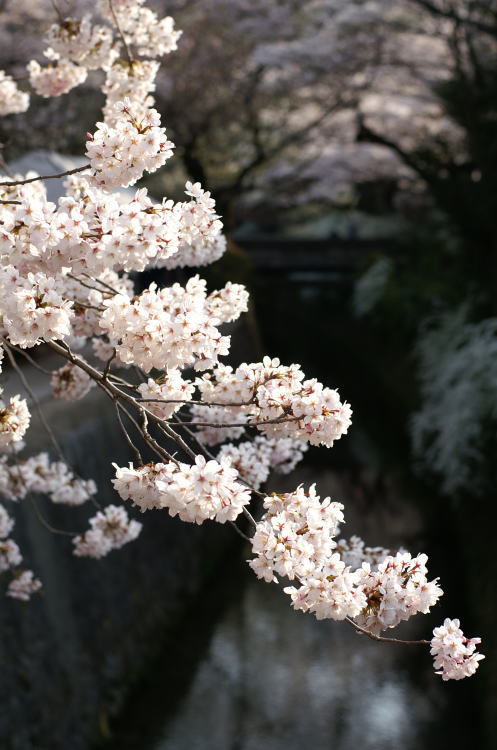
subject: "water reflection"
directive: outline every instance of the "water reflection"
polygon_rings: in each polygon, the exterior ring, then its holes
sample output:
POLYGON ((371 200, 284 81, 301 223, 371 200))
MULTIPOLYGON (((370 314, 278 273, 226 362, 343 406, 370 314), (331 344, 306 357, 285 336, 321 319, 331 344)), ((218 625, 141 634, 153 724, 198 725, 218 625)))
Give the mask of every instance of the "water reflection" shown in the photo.
POLYGON ((359 637, 344 624, 323 622, 289 609, 287 596, 276 586, 268 585, 249 578, 240 599, 231 606, 215 630, 207 653, 199 665, 190 691, 154 750, 299 750, 305 747, 321 750, 399 750, 411 750, 429 746, 424 739, 437 722, 444 703, 443 688, 433 678, 428 654, 395 646, 380 645, 359 637))

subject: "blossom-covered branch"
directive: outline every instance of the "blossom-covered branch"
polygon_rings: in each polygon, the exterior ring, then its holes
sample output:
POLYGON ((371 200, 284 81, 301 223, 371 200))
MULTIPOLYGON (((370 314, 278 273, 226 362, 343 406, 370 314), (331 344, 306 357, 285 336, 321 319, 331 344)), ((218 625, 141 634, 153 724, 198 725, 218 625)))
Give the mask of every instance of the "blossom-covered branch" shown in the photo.
MULTIPOLYGON (((63 365, 49 373, 53 397, 69 402, 83 399, 96 386, 112 404, 121 434, 137 462, 126 467, 116 465, 113 485, 119 497, 144 513, 154 507, 190 523, 230 523, 251 547, 250 568, 264 581, 294 584, 283 588, 294 608, 323 619, 344 620, 361 633, 381 642, 429 645, 442 679, 458 679, 473 674, 483 656, 475 651, 480 639, 465 639, 457 620, 446 620, 430 641, 404 641, 379 635, 417 613, 427 613, 443 594, 437 579, 428 579, 427 555, 366 547, 361 538, 339 539, 345 506, 328 498, 321 500, 314 486, 271 495, 263 488, 271 472, 287 475, 302 460, 309 445, 329 448, 349 430, 353 411, 336 390, 306 376, 298 364, 283 365, 276 357, 232 367, 222 363, 232 344, 223 327, 247 311, 249 294, 243 285, 231 283, 211 292, 199 274, 160 289, 156 283, 136 295, 131 274, 147 269, 203 267, 223 256, 226 244, 213 198, 199 183, 185 185, 186 201, 154 201, 143 188, 117 196, 115 190, 134 185, 145 174, 157 171, 172 157, 173 149, 152 98, 158 65, 154 58, 174 51, 180 36, 171 18, 160 19, 139 0, 101 0, 99 6, 105 25, 94 24, 91 16, 57 22, 47 32, 46 69, 33 60, 29 66, 31 84, 42 97, 59 96, 86 78, 87 70, 104 70, 105 115, 86 140, 87 165, 56 175, 16 175, 0 183, 0 309, 3 350, 37 410, 60 461, 53 462, 46 452, 20 460, 16 456, 30 425, 30 405, 18 394, 0 402, 0 493, 13 503, 39 492, 54 502, 77 507, 91 500, 97 509, 84 533, 69 533, 77 557, 101 558, 138 538, 143 524, 130 517, 123 504, 100 507, 94 481, 78 477, 68 464, 15 355, 23 353, 29 365, 47 373, 26 351, 42 344, 63 359, 63 365), (43 179, 66 176, 66 194, 55 204, 47 200, 43 179), (235 526, 242 515, 249 521, 250 534, 235 526), (144 445, 157 460, 143 463, 144 445), (114 370, 129 368, 127 381, 114 370), (121 45, 128 59, 119 59, 121 45)), ((20 569, 21 551, 11 536, 14 521, 0 505, 0 571, 13 571, 6 593, 25 600, 42 586, 31 571, 20 569)), ((29 104, 10 78, 0 78, 0 93, 10 100, 10 113, 29 104)))

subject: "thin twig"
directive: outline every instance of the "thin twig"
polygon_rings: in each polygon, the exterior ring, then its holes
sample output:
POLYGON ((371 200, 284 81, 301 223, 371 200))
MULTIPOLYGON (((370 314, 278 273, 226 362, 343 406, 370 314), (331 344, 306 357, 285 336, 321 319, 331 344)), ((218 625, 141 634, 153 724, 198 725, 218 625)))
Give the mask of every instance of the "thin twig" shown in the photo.
POLYGON ((114 347, 111 355, 105 364, 102 380, 107 380, 110 368, 112 362, 116 357, 117 355, 116 348, 114 347))
MULTIPOLYGON (((196 457, 195 453, 178 433, 173 430, 168 421, 161 419, 137 402, 135 398, 116 386, 113 382, 109 380, 103 381, 103 374, 99 371, 73 353, 67 345, 62 345, 53 341, 47 341, 46 343, 50 348, 82 369, 109 393, 127 402, 142 413, 146 414, 147 418, 158 426, 162 428, 163 432, 169 437, 194 461, 196 457)), ((255 522, 249 512, 244 509, 244 513, 255 527, 255 522)), ((252 488, 249 488, 254 492, 260 495, 262 494, 252 488)))
MULTIPOLYGON (((105 287, 109 290, 116 295, 121 293, 106 282, 98 278, 95 278, 91 276, 85 272, 82 272, 82 275, 94 282, 100 284, 105 287)), ((76 279, 81 283, 84 284, 78 279, 76 279)), ((93 287, 89 287, 92 288, 93 290, 93 287)))
POLYGON ((40 510, 36 502, 34 497, 30 495, 29 498, 37 516, 39 520, 46 529, 52 533, 59 535, 74 537, 79 535, 79 532, 71 532, 63 530, 58 529, 54 527, 45 519, 40 510))
POLYGON ((122 421, 120 413, 120 409, 122 406, 115 398, 114 402, 116 413, 117 418, 122 432, 126 440, 135 454, 138 463, 138 467, 143 465, 143 460, 140 451, 131 439, 122 421))
POLYGON ((67 463, 64 453, 44 415, 39 402, 24 374, 15 360, 9 345, 8 344, 5 350, 12 366, 19 376, 24 388, 33 401, 38 412, 39 418, 57 453, 63 462, 67 463))
POLYGON ((137 390, 137 386, 135 385, 130 383, 114 373, 109 373, 108 375, 108 379, 111 379, 115 381, 119 384, 132 390, 137 390))
POLYGON ((430 641, 426 640, 405 640, 380 636, 375 634, 360 626, 348 617, 344 619, 359 633, 365 635, 375 641, 379 642, 400 644, 403 645, 430 645, 430 641))
POLYGON ((174 416, 176 424, 184 429, 188 436, 193 439, 205 456, 211 460, 215 460, 214 456, 205 446, 193 431, 191 431, 185 423, 175 414, 174 416))
POLYGON ((249 542, 253 542, 251 538, 244 534, 233 521, 229 521, 230 524, 242 538, 249 542))
POLYGON ((109 4, 114 23, 122 41, 128 61, 132 66, 133 62, 133 58, 132 56, 126 40, 123 32, 121 28, 113 5, 113 1, 109 0, 109 4))
POLYGON ((241 423, 234 422, 220 423, 198 422, 193 421, 185 422, 188 426, 220 428, 233 427, 243 427, 245 428, 254 426, 278 424, 303 420, 302 417, 279 417, 270 420, 260 421, 252 421, 241 423))
POLYGON ((16 180, 6 181, 0 182, 0 186, 12 186, 28 184, 40 180, 61 178, 67 176, 81 172, 89 169, 91 165, 89 164, 60 173, 49 175, 44 175, 22 180, 16 180))
POLYGON ((65 20, 55 0, 50 0, 53 8, 55 12, 58 17, 60 26, 61 25, 63 25, 65 20))
POLYGON ((13 345, 4 338, 2 339, 3 343, 22 356, 35 368, 44 374, 50 376, 53 374, 52 371, 46 369, 41 366, 24 350, 17 347, 13 345))
POLYGON ((176 403, 198 405, 232 407, 241 407, 251 405, 254 401, 240 402, 214 402, 198 400, 178 399, 161 399, 137 398, 136 401, 147 402, 170 403, 176 403))
MULTIPOLYGON (((257 528, 257 524, 255 520, 246 507, 243 507, 242 510, 243 513, 253 526, 255 528, 257 528)), ((262 493, 258 493, 256 494, 260 494, 262 493)))
POLYGON ((83 286, 84 287, 90 290, 99 292, 100 294, 104 294, 101 289, 99 289, 96 287, 87 284, 75 275, 68 273, 67 276, 83 286))

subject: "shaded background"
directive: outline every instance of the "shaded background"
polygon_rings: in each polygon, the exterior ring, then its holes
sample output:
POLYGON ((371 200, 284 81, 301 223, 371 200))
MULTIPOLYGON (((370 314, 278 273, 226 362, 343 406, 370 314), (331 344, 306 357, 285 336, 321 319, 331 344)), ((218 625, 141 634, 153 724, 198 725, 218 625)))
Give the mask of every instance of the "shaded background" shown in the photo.
MULTIPOLYGON (((137 602, 129 639, 139 641, 132 668, 93 676, 86 714, 72 701, 67 736, 57 732, 57 721, 42 716, 39 734, 28 736, 7 721, 4 746, 18 749, 96 746, 163 750, 195 748, 294 750, 307 742, 317 748, 413 748, 438 746, 444 737, 455 748, 497 748, 495 654, 495 463, 497 404, 497 3, 492 0, 306 0, 171 0, 150 5, 174 16, 184 33, 177 51, 164 60, 157 85, 156 104, 177 150, 171 164, 144 182, 154 195, 180 198, 185 180, 199 181, 214 194, 231 243, 221 262, 202 270, 212 288, 228 280, 248 284, 254 300, 248 323, 236 334, 237 357, 250 361, 263 353, 301 363, 305 373, 335 388, 353 405, 355 420, 349 435, 330 451, 311 449, 304 468, 289 479, 288 489, 307 481, 346 504, 347 534, 361 533, 369 544, 404 545, 413 552, 426 551, 446 593, 433 615, 411 625, 421 638, 446 617, 460 616, 466 633, 483 636, 486 659, 474 680, 444 686, 432 672, 429 657, 367 643, 335 623, 318 623, 290 610, 278 589, 253 581, 243 565, 248 550, 221 544, 224 553, 217 567, 196 541, 184 548, 184 560, 193 555, 204 572, 193 586, 179 564, 173 580, 184 593, 180 613, 169 619, 159 607, 149 626, 135 636, 140 611, 171 595, 167 586, 137 602)), ((34 99, 27 114, 3 118, 0 131, 7 162, 34 148, 81 155, 86 131, 92 131, 104 100, 91 81, 60 99, 34 99)), ((48 1, 2 2, 0 67, 20 77, 29 58, 41 56, 41 31, 54 20, 48 1)), ((152 543, 142 565, 155 564, 168 576, 168 549, 161 557, 152 543)), ((28 705, 26 684, 13 680, 20 712, 28 705)), ((93 3, 67 3, 75 14, 92 7, 93 3)), ((131 566, 128 579, 131 590, 141 588, 131 566)), ((43 674, 37 660, 27 674, 43 674)), ((76 646, 91 654, 91 640, 76 646)), ((48 692, 62 690, 55 677, 48 692)), ((15 617, 32 618, 18 607, 15 617)))

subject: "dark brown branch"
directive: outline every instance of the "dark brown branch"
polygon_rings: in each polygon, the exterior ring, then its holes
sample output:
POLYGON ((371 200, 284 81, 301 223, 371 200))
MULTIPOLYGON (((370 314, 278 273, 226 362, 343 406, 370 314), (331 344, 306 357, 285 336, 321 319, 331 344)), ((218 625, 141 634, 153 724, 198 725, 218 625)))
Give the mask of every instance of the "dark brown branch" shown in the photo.
POLYGON ((405 640, 380 636, 375 634, 360 626, 348 617, 344 619, 359 633, 365 635, 373 640, 378 642, 399 644, 404 645, 430 645, 430 641, 426 640, 405 640))
POLYGON ((39 176, 23 180, 19 180, 15 181, 13 180, 0 182, 0 186, 12 186, 23 185, 38 181, 40 180, 60 178, 81 172, 89 169, 91 165, 87 163, 87 165, 63 172, 55 174, 49 175, 39 176))

